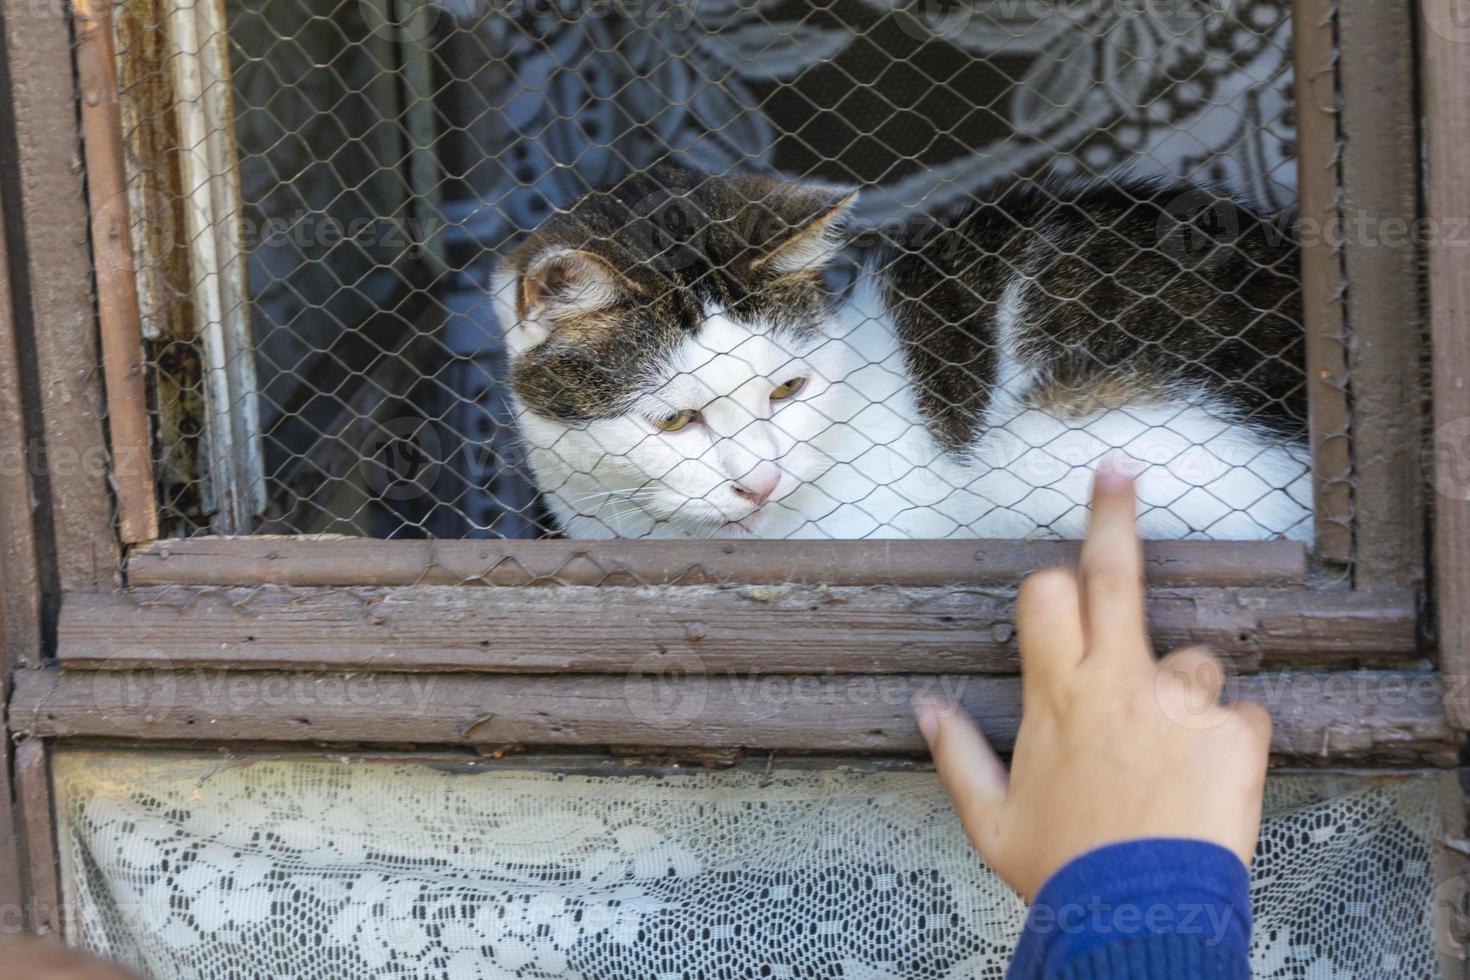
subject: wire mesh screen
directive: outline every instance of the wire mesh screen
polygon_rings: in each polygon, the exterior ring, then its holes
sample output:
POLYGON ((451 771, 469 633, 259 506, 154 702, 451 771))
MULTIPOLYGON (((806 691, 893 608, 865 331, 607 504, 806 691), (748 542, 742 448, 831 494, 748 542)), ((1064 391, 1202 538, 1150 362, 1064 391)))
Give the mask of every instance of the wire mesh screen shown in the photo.
POLYGON ((150 364, 161 505, 167 534, 332 532, 391 537, 1073 537, 1081 532, 1089 473, 1106 459, 1139 472, 1144 531, 1153 537, 1307 538, 1311 510, 1295 234, 1290 5, 1285 0, 1074 3, 717 0, 598 3, 355 0, 331 6, 280 0, 132 0, 116 10, 134 236, 150 364))

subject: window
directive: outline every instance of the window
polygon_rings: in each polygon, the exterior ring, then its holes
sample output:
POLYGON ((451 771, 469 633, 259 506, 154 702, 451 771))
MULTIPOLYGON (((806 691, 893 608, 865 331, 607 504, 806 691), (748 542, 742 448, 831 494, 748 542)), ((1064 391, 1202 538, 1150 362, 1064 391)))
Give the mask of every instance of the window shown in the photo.
MULTIPOLYGON (((1020 711, 1009 603, 1021 575, 1072 554, 1062 516, 1033 515, 1034 533, 881 533, 596 539, 567 531, 528 452, 489 278, 521 240, 589 187, 667 160, 711 172, 862 187, 823 288, 849 298, 862 256, 926 227, 950 207, 1043 185, 1042 174, 1117 176, 1124 169, 1215 182, 1271 211, 1297 206, 1301 354, 1259 353, 1301 376, 1303 469, 1306 528, 1187 522, 1149 547, 1152 620, 1160 645, 1210 642, 1234 665, 1237 689, 1274 707, 1279 764, 1414 769, 1456 766, 1464 719, 1458 528, 1460 496, 1441 492, 1428 522, 1420 447, 1431 409, 1442 423, 1465 414, 1450 383, 1425 402, 1420 327, 1419 247, 1375 247, 1392 222, 1458 213, 1443 161, 1457 142, 1447 94, 1463 90, 1456 48, 1383 5, 1257 2, 1139 13, 1130 6, 976 4, 950 8, 766 3, 644 11, 369 2, 312 10, 275 1, 185 5, 154 1, 78 8, 74 23, 6 18, 18 177, 0 184, 17 350, 34 345, 31 361, 0 350, 29 438, 50 468, 0 472, 0 500, 41 502, 0 512, 24 562, 5 567, 6 637, 14 672, 9 711, 31 920, 59 927, 80 880, 73 862, 59 881, 51 806, 66 819, 100 747, 168 769, 178 747, 299 756, 411 757, 412 764, 519 765, 565 774, 594 753, 600 766, 840 767, 860 758, 905 769, 920 746, 906 707, 915 690, 942 685, 983 718, 1001 745, 1013 736, 1020 711), (1428 173, 1421 204, 1419 133, 1380 122, 1415 118, 1413 67, 1423 69, 1428 173), (1441 585, 1425 588, 1425 538, 1433 529, 1441 585), (80 112, 81 146, 46 122, 80 112), (85 196, 66 164, 82 159, 85 196)), ((1454 257, 1428 242, 1435 370, 1455 362, 1454 257)), ((1216 254, 1219 196, 1175 212, 1185 265, 1216 254)), ((808 374, 765 378, 799 400, 808 374)), ((1297 491, 1267 479, 1262 495, 1297 491)))
POLYGON ((1076 537, 1090 469, 1114 449, 1144 466, 1145 523, 1156 536, 1228 539, 1312 536, 1300 296, 1291 219, 1298 177, 1289 4, 1268 2, 1148 12, 1102 6, 1088 13, 992 5, 892 9, 860 1, 821 10, 673 5, 659 12, 525 7, 345 4, 326 14, 265 0, 201 14, 131 9, 119 22, 131 198, 150 363, 163 535, 330 532, 394 538, 652 537, 957 538, 1076 537), (558 345, 556 360, 518 339, 514 301, 495 295, 544 275, 599 275, 598 265, 529 269, 512 249, 546 240, 554 219, 608 222, 595 249, 632 255, 652 277, 636 295, 653 313, 625 309, 611 289, 604 334, 558 345), (855 244, 821 260, 824 281, 801 291, 723 250, 722 233, 755 250, 842 226, 855 244), (987 313, 1005 298, 1033 339, 987 336, 987 313), (686 348, 666 352, 690 303, 715 325, 688 331, 686 348), (1004 387, 1000 374, 1019 361, 1056 381, 1004 387), (938 224, 978 206, 968 231, 939 238, 938 224), (874 304, 865 286, 892 281, 904 302, 874 304), (1099 420, 1131 384, 1139 390, 1115 420, 1099 420), (574 205, 593 188, 611 189, 601 204, 574 205))

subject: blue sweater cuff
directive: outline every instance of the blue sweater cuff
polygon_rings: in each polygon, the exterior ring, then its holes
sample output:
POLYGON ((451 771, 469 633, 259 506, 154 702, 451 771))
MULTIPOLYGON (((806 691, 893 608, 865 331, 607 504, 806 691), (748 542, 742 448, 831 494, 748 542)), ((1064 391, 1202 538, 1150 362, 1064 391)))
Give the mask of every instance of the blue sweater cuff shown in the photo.
POLYGON ((1233 853, 1218 845, 1187 839, 1146 839, 1105 846, 1070 861, 1046 882, 1032 905, 1007 975, 1010 980, 1115 978, 1247 978, 1251 919, 1248 869, 1233 853))

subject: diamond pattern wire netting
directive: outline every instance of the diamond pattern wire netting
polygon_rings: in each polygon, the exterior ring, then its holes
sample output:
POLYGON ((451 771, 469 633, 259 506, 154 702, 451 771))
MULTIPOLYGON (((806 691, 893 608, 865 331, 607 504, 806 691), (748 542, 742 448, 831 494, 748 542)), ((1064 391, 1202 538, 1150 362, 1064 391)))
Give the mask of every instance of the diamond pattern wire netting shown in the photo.
MULTIPOLYGON (((570 424, 554 439, 530 431, 510 380, 511 355, 491 297, 491 274, 530 233, 593 188, 669 163, 717 175, 748 173, 861 189, 845 223, 852 244, 826 273, 825 287, 844 304, 876 244, 908 241, 937 217, 1025 186, 1047 194, 1067 181, 1183 177, 1281 213, 1296 201, 1288 0, 1121 3, 847 0, 817 6, 783 0, 352 0, 308 4, 302 0, 130 0, 116 9, 133 234, 146 339, 163 533, 340 533, 386 537, 536 537, 551 534, 716 534, 720 526, 668 519, 665 499, 651 529, 601 518, 608 497, 633 510, 660 494, 751 496, 730 471, 697 492, 668 486, 666 444, 650 457, 643 447, 670 437, 650 427, 643 441, 588 456, 586 435, 603 422, 570 424), (529 448, 562 466, 529 465, 529 448)), ((889 486, 866 472, 786 536, 1070 536, 1079 511, 1056 477, 1020 473, 1035 453, 1063 460, 1062 473, 1091 468, 1107 451, 1067 456, 1054 429, 1025 428, 1005 497, 977 507, 963 479, 934 491, 930 464, 924 521, 904 517, 911 473, 894 471, 889 486), (1025 514, 1019 534, 990 519, 991 514, 1025 514)), ((1215 476, 1144 499, 1160 537, 1300 537, 1306 521, 1273 527, 1256 505, 1269 497, 1311 509, 1306 476, 1261 469, 1237 451, 1229 493, 1215 476)), ((1181 456, 1208 438, 1173 413, 1138 423, 1167 433, 1181 456)), ((1292 350, 1255 350, 1252 356, 1300 371, 1292 350)), ((1062 254, 1087 257, 1087 240, 1062 254)))

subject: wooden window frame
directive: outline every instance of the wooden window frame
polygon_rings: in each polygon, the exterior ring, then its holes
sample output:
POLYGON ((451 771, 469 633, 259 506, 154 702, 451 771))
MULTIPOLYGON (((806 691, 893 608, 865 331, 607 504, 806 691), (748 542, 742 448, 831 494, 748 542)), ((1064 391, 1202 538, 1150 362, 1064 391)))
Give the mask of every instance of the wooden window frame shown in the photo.
MULTIPOLYGON (((1020 718, 1010 608, 1015 583, 1029 570, 1069 559, 1076 545, 1053 542, 439 542, 260 537, 158 541, 115 61, 106 2, 80 1, 71 15, 6 0, 7 71, 0 79, 20 168, 0 189, 0 407, 27 423, 0 436, 0 449, 30 465, 0 469, 0 530, 16 560, 5 562, 0 677, 11 699, 1 778, 15 780, 14 806, 0 806, 0 902, 22 902, 32 929, 56 929, 60 912, 46 751, 53 744, 351 747, 365 744, 489 752, 520 745, 565 750, 617 745, 695 752, 735 750, 909 754, 921 749, 906 700, 919 687, 948 683, 1006 746, 1020 718), (240 694, 226 682, 331 684, 352 677, 370 696, 309 703, 240 694), (655 703, 655 682, 698 694, 698 711, 671 714, 655 703), (751 695, 741 679, 760 675, 786 686, 777 704, 751 695), (426 677, 437 685, 428 703, 412 701, 426 677), (854 697, 854 677, 878 692, 854 697), (55 124, 79 113, 80 132, 55 124)), ((1467 214, 1470 198, 1453 171, 1456 150, 1470 145, 1470 51, 1400 8, 1367 0, 1296 0, 1294 28, 1301 211, 1322 233, 1302 247, 1317 528, 1313 559, 1296 543, 1162 542, 1149 545, 1150 609, 1161 645, 1210 642, 1241 671, 1240 691, 1272 698, 1272 682, 1305 692, 1278 712, 1273 748, 1280 764, 1454 766, 1470 719, 1470 502, 1442 496, 1427 507, 1420 455, 1428 422, 1413 404, 1424 351, 1412 318, 1420 303, 1415 250, 1374 248, 1342 233, 1344 214, 1413 220, 1467 214), (1389 703, 1380 692, 1428 679, 1440 696, 1389 703), (1422 108, 1428 167, 1421 201, 1418 109, 1422 108)), ((1435 426, 1470 417, 1470 260, 1465 249, 1430 248, 1430 330, 1435 426)))

